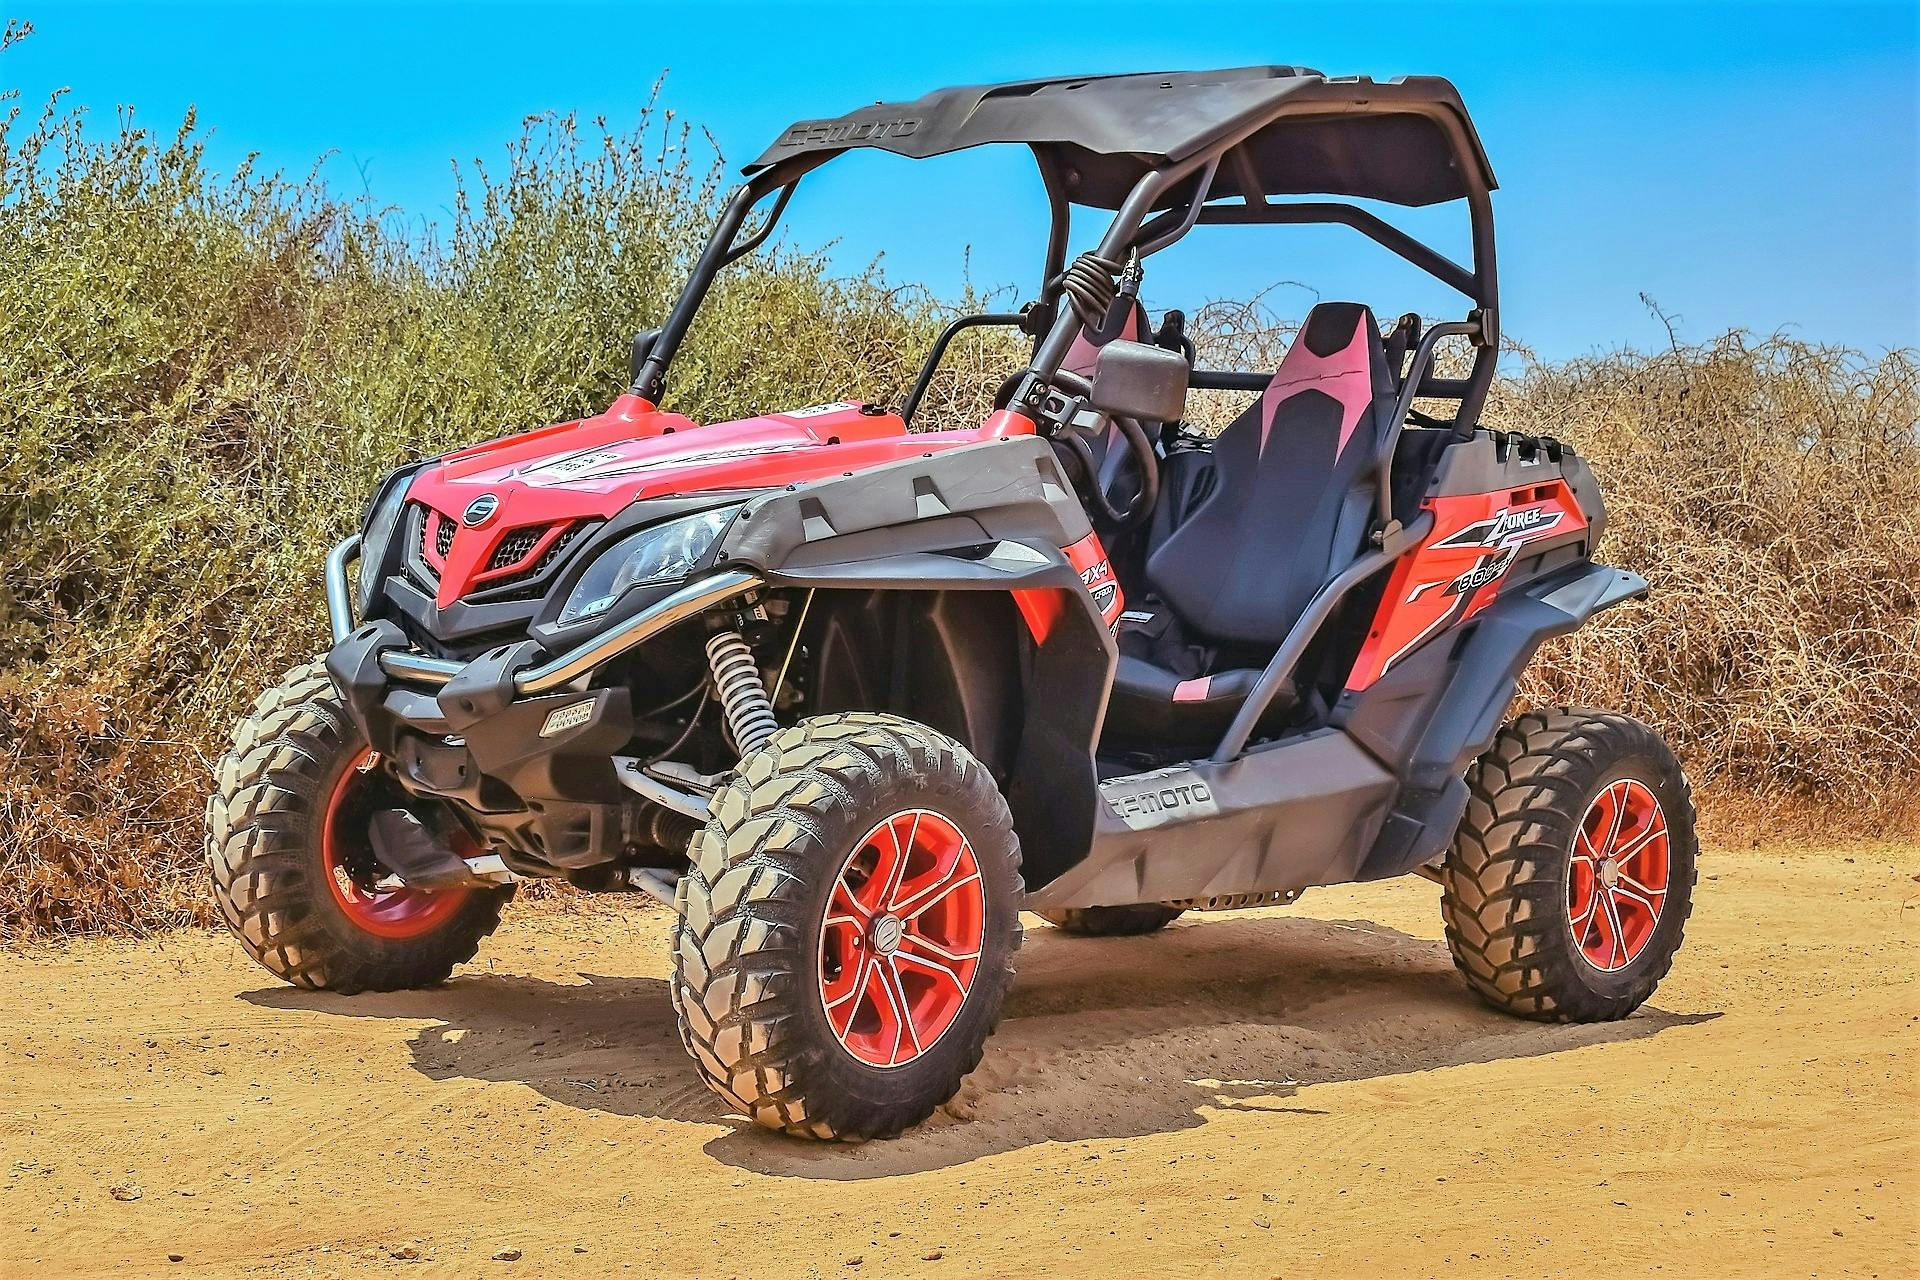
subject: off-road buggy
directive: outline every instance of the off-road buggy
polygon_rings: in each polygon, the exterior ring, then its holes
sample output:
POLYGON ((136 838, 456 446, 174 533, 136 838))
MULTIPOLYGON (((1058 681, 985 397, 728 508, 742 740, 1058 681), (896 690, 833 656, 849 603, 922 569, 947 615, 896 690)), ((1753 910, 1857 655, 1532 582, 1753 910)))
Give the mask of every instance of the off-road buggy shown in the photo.
POLYGON ((1689 911, 1697 847, 1687 780, 1656 733, 1615 712, 1547 709, 1504 722, 1520 671, 1543 641, 1648 588, 1638 576, 1594 563, 1605 510, 1588 464, 1556 439, 1479 428, 1499 338, 1488 162, 1453 86, 1434 77, 1377 82, 1267 67, 970 86, 794 125, 749 166, 665 324, 634 341, 632 387, 601 415, 479 445, 395 470, 326 566, 333 648, 262 696, 220 766, 207 842, 218 905, 251 955, 287 982, 348 993, 431 984, 471 957, 523 877, 649 893, 674 907, 672 1000, 696 1067, 732 1109, 796 1136, 857 1138, 898 1133, 954 1094, 1001 1013, 1026 910, 1077 934, 1145 934, 1190 911, 1286 903, 1311 886, 1419 873, 1440 882, 1448 943, 1469 985, 1497 1008, 1538 1019, 1619 1019, 1646 999, 1669 967, 1689 911), (1051 203, 1041 290, 1019 313, 966 315, 945 330, 904 404, 835 402, 707 426, 661 407, 676 352, 717 272, 763 243, 802 177, 853 147, 925 158, 993 142, 1029 146, 1051 203), (1464 319, 1428 325, 1340 301, 1314 305, 1277 370, 1200 370, 1179 311, 1151 328, 1138 297, 1145 262, 1198 227, 1344 223, 1466 296, 1464 319), (955 333, 989 324, 1026 334, 1032 351, 976 430, 912 431, 915 413, 955 333), (1463 267, 1356 205, 1300 195, 1467 206, 1473 263, 1463 267), (1247 392, 1253 403, 1215 437, 1182 426, 1189 389, 1247 392), (1095 247, 1067 259, 1074 210, 1112 212, 1095 247), (1436 345, 1452 337, 1472 353, 1452 378, 1435 367, 1436 345))

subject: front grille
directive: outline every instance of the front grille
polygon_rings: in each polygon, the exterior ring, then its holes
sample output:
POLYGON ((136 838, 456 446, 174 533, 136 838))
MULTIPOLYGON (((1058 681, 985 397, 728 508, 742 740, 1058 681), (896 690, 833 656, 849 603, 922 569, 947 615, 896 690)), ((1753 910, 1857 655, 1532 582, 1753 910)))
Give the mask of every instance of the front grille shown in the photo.
MULTIPOLYGON (((548 524, 510 530, 490 553, 480 574, 488 575, 462 598, 465 603, 491 605, 541 600, 551 589, 565 556, 602 524, 597 520, 582 520, 560 525, 548 524), (550 539, 544 549, 537 551, 543 539, 550 539)), ((411 585, 431 598, 438 595, 458 525, 455 520, 420 503, 412 503, 407 511, 402 572, 411 585)))
POLYGON ((427 554, 428 523, 438 514, 415 502, 409 506, 406 545, 410 550, 402 559, 403 573, 430 596, 437 593, 440 575, 427 554))
MULTIPOLYGON (((550 585, 549 573, 582 535, 597 527, 597 521, 575 523, 562 531, 533 563, 520 571, 490 580, 469 597, 477 601, 506 602, 541 598, 550 585)), ((488 564, 490 568, 514 564, 527 555, 547 529, 518 531, 503 542, 488 564), (515 556, 507 557, 502 554, 511 542, 524 534, 527 538, 526 546, 515 556)))
POLYGON ((528 556, 547 531, 547 527, 534 527, 513 531, 496 547, 484 569, 489 572, 510 568, 528 556))

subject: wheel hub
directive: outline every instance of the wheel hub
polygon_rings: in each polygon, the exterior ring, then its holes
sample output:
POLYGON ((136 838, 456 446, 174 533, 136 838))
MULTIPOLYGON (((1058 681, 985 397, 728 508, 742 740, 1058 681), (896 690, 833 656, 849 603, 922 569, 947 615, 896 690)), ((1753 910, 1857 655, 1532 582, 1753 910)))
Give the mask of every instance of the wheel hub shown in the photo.
POLYGON ((355 927, 374 936, 393 941, 421 937, 441 927, 458 912, 469 894, 465 888, 430 890, 412 887, 382 887, 383 874, 368 843, 367 830, 372 811, 385 803, 380 793, 379 753, 371 751, 340 774, 324 808, 320 836, 322 872, 339 909, 355 927))
POLYGON ((1645 951, 1663 914, 1670 877, 1668 827, 1659 801, 1650 789, 1637 779, 1627 778, 1610 783, 1590 804, 1570 848, 1567 881, 1567 917, 1576 952, 1595 968, 1609 972, 1626 968, 1645 951))
POLYGON ((969 841, 951 821, 930 810, 902 811, 872 828, 851 850, 830 893, 820 936, 819 977, 822 1006, 837 1041, 859 1061, 875 1067, 900 1067, 919 1059, 955 1023, 975 983, 985 939, 985 894, 978 863, 969 841))

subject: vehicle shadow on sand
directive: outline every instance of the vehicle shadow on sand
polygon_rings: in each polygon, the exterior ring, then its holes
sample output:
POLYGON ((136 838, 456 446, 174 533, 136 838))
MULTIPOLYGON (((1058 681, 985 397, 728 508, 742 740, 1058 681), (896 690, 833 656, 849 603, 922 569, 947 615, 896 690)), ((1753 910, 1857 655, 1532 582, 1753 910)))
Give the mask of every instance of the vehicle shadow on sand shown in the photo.
MULTIPOLYGON (((1638 1038, 1712 1019, 1718 1014, 1676 1015, 1649 1006, 1622 1022, 1582 1026, 1537 1024, 1497 1014, 1476 1001, 1454 971, 1442 944, 1366 922, 1246 917, 1179 924, 1149 938, 1075 939, 1043 927, 1030 929, 1015 990, 979 1069, 932 1122, 894 1141, 854 1146, 795 1142, 742 1122, 706 1144, 716 1160, 761 1173, 822 1179, 862 1179, 944 1167, 1042 1142, 1119 1139, 1195 1127, 1217 1110, 1315 1114, 1291 1101, 1308 1084, 1372 1079, 1466 1064, 1536 1056, 1638 1038)), ((699 1083, 677 1037, 666 983, 658 978, 587 975, 580 985, 502 974, 466 974, 437 989, 350 997, 272 987, 242 997, 262 1006, 366 1017, 435 1021, 410 1041, 414 1069, 432 1080, 518 1081, 565 1107, 704 1124, 727 1122, 716 1099, 699 1083)))

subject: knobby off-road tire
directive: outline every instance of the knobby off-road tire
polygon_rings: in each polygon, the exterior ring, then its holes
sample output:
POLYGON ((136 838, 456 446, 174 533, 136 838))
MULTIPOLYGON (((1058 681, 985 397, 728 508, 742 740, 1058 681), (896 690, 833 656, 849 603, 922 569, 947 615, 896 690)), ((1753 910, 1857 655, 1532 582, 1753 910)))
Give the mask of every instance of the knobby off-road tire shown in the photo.
POLYGON ((336 880, 333 865, 350 845, 354 861, 368 860, 364 828, 353 830, 354 806, 373 802, 360 789, 396 785, 372 772, 361 773, 370 749, 349 718, 321 661, 298 666, 263 694, 236 729, 232 746, 219 763, 207 810, 206 847, 215 901, 225 922, 256 962, 294 986, 346 993, 408 989, 440 982, 497 927, 502 907, 513 890, 391 891, 380 894, 336 880))
POLYGON ((1442 907, 1452 957, 1472 988, 1494 1008, 1542 1021, 1602 1021, 1623 1018, 1647 999, 1670 968, 1690 912, 1697 860, 1695 813, 1687 780, 1669 747, 1650 727, 1620 714, 1559 708, 1523 715, 1506 726, 1468 774, 1470 801, 1444 865, 1442 907))
POLYGON ((1036 913, 1051 924, 1067 933, 1083 936, 1115 937, 1144 935, 1163 928, 1183 914, 1183 909, 1154 903, 1084 908, 1064 908, 1036 913))
POLYGON ((759 1124, 796 1136, 850 1141, 889 1136, 921 1122, 956 1093, 998 1020, 1020 941, 1020 851, 1007 807, 987 770, 957 742, 925 726, 886 714, 846 713, 817 717, 782 730, 746 759, 713 800, 711 819, 695 837, 678 895, 672 995, 683 1040, 706 1081, 722 1099, 759 1124), (903 1008, 926 1012, 888 1023, 903 1008))

